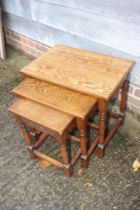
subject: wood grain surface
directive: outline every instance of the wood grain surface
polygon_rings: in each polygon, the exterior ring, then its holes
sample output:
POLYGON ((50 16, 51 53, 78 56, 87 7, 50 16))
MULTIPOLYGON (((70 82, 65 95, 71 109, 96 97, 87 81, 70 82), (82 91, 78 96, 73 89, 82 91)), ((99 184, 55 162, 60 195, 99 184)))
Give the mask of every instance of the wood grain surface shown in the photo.
POLYGON ((132 61, 110 56, 84 50, 77 49, 61 45, 56 45, 34 61, 32 62, 21 70, 21 74, 22 73, 27 76, 49 82, 87 94, 92 95, 105 100, 109 100, 115 90, 133 66, 134 62, 132 61))
POLYGON ((71 116, 66 114, 59 111, 57 111, 49 107, 41 105, 35 102, 25 99, 17 99, 15 102, 8 110, 13 113, 27 119, 44 127, 54 131, 60 134, 64 133, 63 132, 72 121, 74 118, 71 116))
POLYGON ((37 102, 41 104, 49 106, 64 112, 68 113, 77 117, 83 118, 87 115, 89 114, 90 110, 94 108, 97 103, 97 99, 93 97, 84 94, 68 89, 64 88, 60 86, 54 85, 50 83, 44 82, 38 80, 27 78, 25 80, 12 90, 13 93, 19 96, 27 98, 37 102))

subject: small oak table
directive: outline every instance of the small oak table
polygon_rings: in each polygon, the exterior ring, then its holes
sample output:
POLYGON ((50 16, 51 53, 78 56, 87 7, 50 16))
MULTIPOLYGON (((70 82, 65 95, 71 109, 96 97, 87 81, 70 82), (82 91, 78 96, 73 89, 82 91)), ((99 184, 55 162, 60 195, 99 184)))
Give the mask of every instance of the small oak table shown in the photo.
MULTIPOLYGON (((79 49, 72 48, 67 46, 60 45, 56 45, 45 53, 25 67, 21 71, 25 76, 38 79, 43 81, 48 82, 70 89, 87 94, 98 99, 98 109, 100 117, 99 122, 99 141, 97 149, 97 153, 98 157, 103 158, 106 146, 113 135, 117 130, 120 125, 123 124, 125 109, 126 111, 126 96, 128 85, 128 75, 134 63, 133 61, 111 56, 79 49), (113 127, 111 131, 106 135, 107 110, 108 104, 114 95, 122 87, 122 92, 120 108, 121 113, 117 114, 109 112, 110 116, 116 118, 116 122, 113 127)), ((86 122, 81 120, 80 124, 81 130, 81 134, 82 138, 86 140, 86 122)), ((86 158, 87 151, 85 151, 85 160, 86 158)))

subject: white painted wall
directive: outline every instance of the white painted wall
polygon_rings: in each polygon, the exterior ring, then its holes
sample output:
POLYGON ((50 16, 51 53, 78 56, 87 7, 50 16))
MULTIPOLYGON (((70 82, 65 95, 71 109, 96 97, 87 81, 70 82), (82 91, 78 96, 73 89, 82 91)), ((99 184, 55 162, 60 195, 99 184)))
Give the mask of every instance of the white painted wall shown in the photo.
POLYGON ((21 33, 33 39, 47 44, 51 46, 57 43, 67 44, 73 46, 92 50, 133 59, 137 61, 135 66, 131 75, 131 81, 136 84, 140 84, 140 0, 116 0, 118 1, 110 0, 76 0, 27 0, 1 0, 2 7, 4 12, 4 18, 5 26, 19 33, 21 33))

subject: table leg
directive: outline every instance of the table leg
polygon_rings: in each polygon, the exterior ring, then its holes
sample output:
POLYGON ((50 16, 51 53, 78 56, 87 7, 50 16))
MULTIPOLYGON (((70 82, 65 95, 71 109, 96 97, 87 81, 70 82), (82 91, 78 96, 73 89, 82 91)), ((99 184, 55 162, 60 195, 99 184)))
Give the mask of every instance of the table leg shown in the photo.
POLYGON ((105 146, 104 148, 105 144, 106 130, 107 113, 107 102, 102 100, 99 100, 98 108, 99 112, 99 143, 96 150, 97 156, 102 159, 104 157, 105 151, 105 146))
POLYGON ((77 121, 77 125, 79 132, 80 143, 81 149, 81 163, 82 167, 87 168, 89 164, 89 159, 87 153, 88 155, 87 151, 88 153, 87 148, 87 134, 86 127, 87 129, 86 125, 86 121, 78 118, 77 121))
POLYGON ((65 175, 69 177, 72 176, 73 170, 71 165, 70 162, 68 155, 68 153, 66 145, 61 145, 60 149, 61 147, 61 153, 63 160, 64 165, 64 169, 65 175))
POLYGON ((123 116, 121 125, 123 125, 124 121, 125 114, 126 108, 127 94, 129 83, 129 81, 127 80, 125 80, 123 85, 122 88, 122 93, 121 98, 120 109, 122 116, 123 116))
POLYGON ((27 145, 27 149, 29 152, 31 158, 34 159, 35 157, 32 151, 33 146, 32 141, 28 132, 24 123, 23 124, 18 116, 15 116, 17 121, 19 124, 23 134, 25 140, 27 145))

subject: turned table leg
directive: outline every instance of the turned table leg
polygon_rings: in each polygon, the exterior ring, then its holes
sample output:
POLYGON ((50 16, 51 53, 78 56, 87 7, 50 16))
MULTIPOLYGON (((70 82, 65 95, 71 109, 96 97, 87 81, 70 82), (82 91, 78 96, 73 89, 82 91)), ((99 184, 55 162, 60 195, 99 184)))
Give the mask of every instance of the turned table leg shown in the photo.
POLYGON ((106 129, 107 113, 107 102, 102 100, 99 100, 99 106, 98 104, 99 114, 99 143, 96 150, 97 156, 102 159, 104 157, 105 151, 105 145, 106 129))
POLYGON ((86 123, 85 121, 79 118, 77 120, 77 127, 79 131, 80 144, 81 150, 81 163, 82 167, 87 168, 89 164, 89 161, 87 147, 87 133, 86 129, 87 131, 86 123))
POLYGON ((124 121, 125 114, 126 108, 127 94, 129 83, 129 81, 127 80, 125 80, 122 87, 122 93, 121 98, 120 109, 123 119, 122 117, 122 121, 121 125, 123 125, 124 121))
POLYGON ((64 172, 66 176, 71 177, 73 173, 73 170, 72 165, 71 165, 69 156, 65 140, 62 140, 61 136, 60 139, 61 137, 61 142, 64 142, 60 144, 61 153, 62 159, 63 157, 64 168, 64 172))
POLYGON ((24 123, 23 124, 20 118, 16 116, 16 119, 19 124, 23 134, 24 138, 26 142, 28 151, 29 151, 30 157, 34 159, 35 157, 32 151, 33 147, 32 141, 28 132, 24 123))

